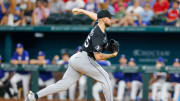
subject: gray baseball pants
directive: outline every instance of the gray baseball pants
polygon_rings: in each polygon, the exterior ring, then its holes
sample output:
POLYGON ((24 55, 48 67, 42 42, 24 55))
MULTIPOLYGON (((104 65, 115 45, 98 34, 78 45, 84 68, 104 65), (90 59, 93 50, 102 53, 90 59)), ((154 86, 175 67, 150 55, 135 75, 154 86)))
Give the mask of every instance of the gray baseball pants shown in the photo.
MULTIPOLYGON (((82 51, 75 54, 70 58, 69 62, 69 66, 62 79, 57 82, 56 83, 49 86, 43 89, 38 92, 37 93, 37 94, 39 98, 45 96, 55 93, 67 90, 72 84, 76 83, 79 79, 82 73, 96 80, 102 84, 104 96, 105 96, 106 101, 113 101, 113 95, 112 91, 111 82, 108 73, 94 60, 88 56, 86 52, 82 51)), ((89 91, 88 93, 90 93, 89 91)))

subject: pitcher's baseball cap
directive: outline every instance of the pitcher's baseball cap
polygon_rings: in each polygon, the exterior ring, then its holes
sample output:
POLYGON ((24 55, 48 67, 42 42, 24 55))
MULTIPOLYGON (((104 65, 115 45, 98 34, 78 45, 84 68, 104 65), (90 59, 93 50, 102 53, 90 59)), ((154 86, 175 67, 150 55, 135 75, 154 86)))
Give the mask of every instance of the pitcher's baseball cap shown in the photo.
POLYGON ((111 18, 112 16, 110 12, 108 10, 104 9, 102 10, 100 10, 97 14, 98 19, 106 17, 111 18))

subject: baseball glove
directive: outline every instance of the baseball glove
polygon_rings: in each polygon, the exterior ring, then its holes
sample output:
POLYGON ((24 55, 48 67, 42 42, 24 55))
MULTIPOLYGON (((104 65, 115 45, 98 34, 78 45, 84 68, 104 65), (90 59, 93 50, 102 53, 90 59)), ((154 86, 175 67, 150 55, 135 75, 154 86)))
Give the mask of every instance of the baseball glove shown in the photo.
POLYGON ((115 39, 110 39, 110 40, 106 46, 106 50, 112 52, 112 53, 117 52, 119 52, 119 46, 120 46, 118 41, 114 40, 115 39))

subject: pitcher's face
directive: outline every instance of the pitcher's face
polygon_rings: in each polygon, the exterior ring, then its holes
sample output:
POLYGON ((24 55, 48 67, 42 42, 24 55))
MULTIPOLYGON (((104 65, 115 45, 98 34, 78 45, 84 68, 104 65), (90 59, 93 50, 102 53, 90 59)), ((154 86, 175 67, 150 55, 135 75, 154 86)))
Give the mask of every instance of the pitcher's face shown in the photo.
POLYGON ((104 24, 105 22, 106 27, 110 27, 111 25, 111 18, 107 17, 103 18, 102 17, 104 24))

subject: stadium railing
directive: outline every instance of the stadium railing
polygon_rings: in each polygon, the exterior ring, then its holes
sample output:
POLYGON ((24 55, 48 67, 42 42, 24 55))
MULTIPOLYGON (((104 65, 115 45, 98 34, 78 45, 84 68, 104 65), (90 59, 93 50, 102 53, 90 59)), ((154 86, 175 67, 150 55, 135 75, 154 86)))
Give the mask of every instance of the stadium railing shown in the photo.
MULTIPOLYGON (((135 73, 140 72, 142 73, 143 85, 143 101, 148 101, 148 96, 150 73, 159 72, 176 73, 180 73, 180 68, 175 68, 171 66, 167 66, 160 69, 157 69, 153 66, 147 65, 139 65, 135 67, 121 67, 118 65, 111 65, 113 66, 103 67, 106 71, 111 72, 118 72, 116 71, 127 73, 135 73)), ((42 66, 38 65, 17 65, 5 64, 1 64, 0 67, 0 69, 2 69, 6 71, 31 71, 32 73, 32 83, 31 81, 32 88, 31 86, 32 91, 37 92, 38 90, 38 83, 39 71, 43 71, 60 72, 64 72, 66 70, 64 65, 60 66, 56 65, 46 65, 42 66)), ((88 78, 88 87, 87 99, 92 99, 92 94, 91 96, 93 81, 91 78, 88 78)))

